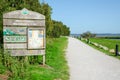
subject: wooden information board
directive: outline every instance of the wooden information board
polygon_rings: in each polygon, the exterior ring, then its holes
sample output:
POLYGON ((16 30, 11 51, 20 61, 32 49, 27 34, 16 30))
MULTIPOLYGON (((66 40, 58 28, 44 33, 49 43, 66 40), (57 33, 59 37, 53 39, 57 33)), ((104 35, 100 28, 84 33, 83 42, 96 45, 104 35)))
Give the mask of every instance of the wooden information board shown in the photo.
POLYGON ((14 56, 24 56, 39 55, 43 55, 43 56, 45 60, 45 49, 46 45, 45 41, 46 43, 45 34, 46 36, 45 31, 45 16, 39 13, 28 10, 24 8, 25 9, 19 10, 18 10, 6 13, 3 16, 3 33, 4 41, 3 39, 4 45, 4 50, 6 50, 10 51, 11 55, 14 56))

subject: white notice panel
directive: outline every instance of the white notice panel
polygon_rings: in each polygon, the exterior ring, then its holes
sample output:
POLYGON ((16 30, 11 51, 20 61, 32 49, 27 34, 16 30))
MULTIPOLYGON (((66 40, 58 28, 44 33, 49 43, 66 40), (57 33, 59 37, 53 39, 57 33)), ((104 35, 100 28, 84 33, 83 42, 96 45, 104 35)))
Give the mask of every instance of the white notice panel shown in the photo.
POLYGON ((28 29, 28 49, 39 49, 44 48, 44 29, 28 29))

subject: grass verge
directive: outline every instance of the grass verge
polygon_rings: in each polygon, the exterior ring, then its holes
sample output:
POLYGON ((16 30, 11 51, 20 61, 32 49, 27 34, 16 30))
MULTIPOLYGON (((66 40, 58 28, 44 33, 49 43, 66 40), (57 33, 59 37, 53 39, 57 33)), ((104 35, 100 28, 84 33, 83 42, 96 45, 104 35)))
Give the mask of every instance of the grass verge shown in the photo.
MULTIPOLYGON (((110 49, 115 49, 116 44, 118 44, 120 47, 120 40, 114 39, 110 39, 98 38, 90 38, 90 41, 93 42, 103 45, 109 48, 110 49)), ((120 52, 120 48, 119 46, 119 50, 120 52)))
POLYGON ((5 65, 2 64, 3 60, 2 62, 2 54, 3 50, 0 50, 0 80, 67 80, 69 79, 69 75, 67 62, 65 58, 65 49, 67 46, 67 38, 63 37, 59 37, 61 38, 51 38, 47 39, 46 54, 46 65, 44 66, 39 64, 42 63, 42 56, 38 56, 22 57, 13 57, 8 55, 8 53, 5 53, 4 58, 5 56, 5 65), (25 59, 28 58, 27 60, 25 59))
MULTIPOLYGON (((115 45, 117 44, 120 45, 120 41, 119 40, 115 40, 103 39, 91 38, 90 41, 93 42, 103 45, 111 49, 115 49, 115 45)), ((88 43, 84 40, 81 40, 81 41, 90 46, 106 54, 107 55, 114 57, 118 59, 120 59, 120 56, 115 56, 115 54, 111 53, 108 51, 102 49, 93 45, 88 43)), ((120 48, 119 46, 119 50, 120 52, 120 48)))
POLYGON ((59 38, 53 39, 48 38, 50 39, 47 39, 47 43, 46 56, 46 64, 49 66, 44 67, 40 67, 40 65, 31 65, 29 68, 29 70, 31 74, 31 80, 68 80, 69 78, 68 68, 66 59, 65 58, 65 51, 64 51, 67 45, 67 38, 63 37, 59 38))

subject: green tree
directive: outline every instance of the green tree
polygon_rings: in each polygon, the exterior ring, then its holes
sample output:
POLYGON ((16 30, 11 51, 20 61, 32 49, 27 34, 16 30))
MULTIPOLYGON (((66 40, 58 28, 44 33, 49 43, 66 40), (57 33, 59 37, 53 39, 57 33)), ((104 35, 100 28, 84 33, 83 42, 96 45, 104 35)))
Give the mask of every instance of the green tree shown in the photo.
POLYGON ((70 32, 69 27, 68 27, 62 23, 63 22, 53 20, 53 28, 54 26, 52 33, 54 37, 67 36, 71 33, 70 32))
POLYGON ((47 36, 52 37, 53 24, 51 17, 52 11, 52 9, 48 4, 42 3, 42 14, 45 15, 46 19, 46 30, 47 36))
POLYGON ((95 34, 94 34, 89 31, 86 32, 82 34, 81 33, 81 37, 89 39, 89 38, 94 37, 97 35, 95 34))
POLYGON ((24 8, 26 8, 30 10, 38 12, 44 15, 45 15, 46 20, 45 24, 46 22, 46 29, 47 37, 57 37, 55 36, 59 37, 61 35, 69 35, 70 33, 70 31, 68 27, 61 22, 57 21, 54 21, 51 19, 52 9, 47 3, 40 3, 39 0, 1 0, 0 3, 0 34, 2 37, 2 30, 3 24, 2 20, 3 22, 2 18, 4 13, 16 10, 20 10, 24 8))

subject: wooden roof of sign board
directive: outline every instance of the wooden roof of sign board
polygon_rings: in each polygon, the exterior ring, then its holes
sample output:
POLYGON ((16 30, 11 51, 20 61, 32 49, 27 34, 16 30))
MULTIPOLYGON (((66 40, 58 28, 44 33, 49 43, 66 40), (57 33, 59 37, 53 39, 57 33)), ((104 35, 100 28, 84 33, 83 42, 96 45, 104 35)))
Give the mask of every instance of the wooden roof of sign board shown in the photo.
POLYGON ((45 19, 45 16, 37 12, 32 11, 28 10, 25 8, 21 10, 18 10, 6 13, 3 15, 3 19, 4 18, 10 19, 8 18, 12 19, 10 18, 15 19, 13 18, 18 19, 45 19))

